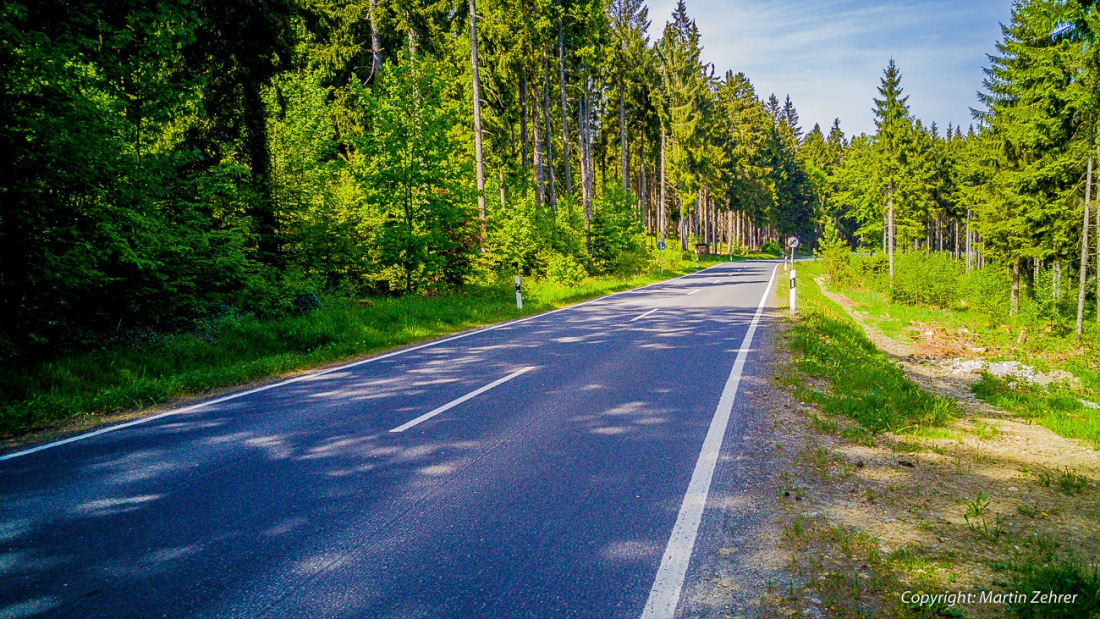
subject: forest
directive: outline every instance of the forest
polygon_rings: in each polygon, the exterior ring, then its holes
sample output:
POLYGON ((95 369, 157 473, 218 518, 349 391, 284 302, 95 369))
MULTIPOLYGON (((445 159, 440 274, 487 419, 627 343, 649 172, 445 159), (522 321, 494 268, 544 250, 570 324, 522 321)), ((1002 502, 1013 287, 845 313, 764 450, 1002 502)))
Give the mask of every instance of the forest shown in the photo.
POLYGON ((702 62, 700 33, 683 0, 670 16, 652 17, 642 0, 468 0, 218 0, 112 0, 96 3, 4 0, 0 22, 0 250, 0 360, 39 359, 162 333, 182 332, 226 313, 273 318, 310 312, 325 298, 432 295, 522 275, 571 285, 589 276, 623 275, 655 268, 659 238, 679 255, 705 243, 711 253, 774 249, 790 234, 809 246, 876 253, 873 266, 894 282, 895 254, 947 256, 959 269, 994 272, 1014 313, 1023 295, 1054 299, 1056 313, 1076 314, 1078 333, 1098 294, 1087 265, 1100 258, 1090 240, 1093 149, 1100 98, 1100 57, 1094 44, 1100 17, 1092 2, 1020 1, 990 57, 980 108, 968 128, 923 123, 909 111, 899 66, 887 58, 874 108, 876 134, 846 137, 839 124, 803 130, 791 98, 757 93, 748 76, 702 62))
POLYGON ((270 2, 187 0, 80 3, 4 1, 0 42, 0 134, 3 184, 0 358, 45 356, 154 332, 180 332, 217 313, 241 312, 267 318, 310 310, 324 294, 346 296, 430 294, 520 274, 571 283, 587 276, 635 272, 654 264, 655 236, 670 237, 685 251, 695 242, 755 247, 789 234, 813 235, 814 192, 798 153, 801 135, 792 103, 760 99, 744 74, 715 77, 713 67, 700 62, 700 33, 682 1, 654 42, 647 10, 640 0, 558 0, 535 3, 362 0, 281 0, 270 2))

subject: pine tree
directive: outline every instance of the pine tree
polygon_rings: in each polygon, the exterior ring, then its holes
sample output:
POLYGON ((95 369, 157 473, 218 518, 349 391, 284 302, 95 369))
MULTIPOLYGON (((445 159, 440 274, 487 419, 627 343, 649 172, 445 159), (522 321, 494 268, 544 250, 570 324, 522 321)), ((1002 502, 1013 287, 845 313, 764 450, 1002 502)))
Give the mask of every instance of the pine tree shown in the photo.
POLYGON ((892 285, 894 274, 894 254, 896 241, 895 208, 896 193, 902 177, 905 144, 910 128, 910 119, 907 104, 908 97, 902 97, 901 74, 892 58, 885 70, 878 89, 881 99, 875 99, 875 118, 876 130, 875 143, 879 165, 879 175, 885 186, 883 197, 886 203, 885 216, 885 248, 889 261, 889 277, 892 285))

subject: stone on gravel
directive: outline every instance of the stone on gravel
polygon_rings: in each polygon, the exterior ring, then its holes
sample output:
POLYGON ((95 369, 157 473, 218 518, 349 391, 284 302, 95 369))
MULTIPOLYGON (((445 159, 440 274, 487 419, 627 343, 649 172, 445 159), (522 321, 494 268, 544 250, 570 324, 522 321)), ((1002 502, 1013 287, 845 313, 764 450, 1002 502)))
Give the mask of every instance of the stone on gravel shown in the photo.
POLYGON ((964 376, 970 374, 977 374, 984 371, 996 377, 1009 380, 1016 380, 1045 387, 1057 383, 1067 383, 1071 386, 1075 387, 1080 385, 1080 380, 1071 373, 1061 370, 1053 370, 1049 372, 1037 372, 1034 367, 1022 364, 1017 361, 992 362, 970 359, 952 359, 942 362, 943 367, 953 376, 964 376))

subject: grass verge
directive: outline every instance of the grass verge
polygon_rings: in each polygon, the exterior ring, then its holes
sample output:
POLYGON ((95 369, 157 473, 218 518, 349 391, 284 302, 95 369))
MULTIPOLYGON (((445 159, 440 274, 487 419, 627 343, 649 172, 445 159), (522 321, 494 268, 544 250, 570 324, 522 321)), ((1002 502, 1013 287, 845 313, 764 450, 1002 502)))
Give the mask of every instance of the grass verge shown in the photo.
MULTIPOLYGON (((782 533, 781 547, 789 552, 790 584, 774 590, 764 617, 966 617, 988 619, 1007 617, 1100 617, 1100 536, 1095 526, 1100 514, 1096 496, 1100 469, 1093 450, 965 398, 954 404, 959 419, 945 418, 942 425, 906 426, 902 435, 886 431, 867 441, 884 414, 850 403, 829 413, 830 397, 850 391, 851 400, 860 397, 863 374, 881 371, 884 388, 893 380, 885 366, 877 370, 859 366, 879 364, 863 342, 863 332, 832 300, 822 298, 812 281, 799 288, 800 316, 792 321, 785 338, 793 355, 806 355, 776 379, 806 404, 792 406, 776 420, 780 475, 777 497, 782 533), (1044 603, 1032 603, 1035 591, 1060 596, 1044 603)), ((1027 393, 1016 405, 1037 415, 1053 401, 1027 393)), ((881 408, 907 399, 898 395, 876 400, 881 408)), ((885 357, 904 382, 910 378, 885 357)), ((1006 385, 990 384, 997 394, 1004 394, 1006 385)), ((1077 408, 1061 402, 1070 413, 1077 408)))
POLYGON ((1065 388, 1051 387, 1046 389, 1016 382, 1009 382, 986 373, 972 387, 974 394, 988 403, 1038 423, 1063 437, 1083 440, 1092 444, 1095 449, 1100 449, 1100 409, 1088 407, 1071 391, 1065 388))
MULTIPOLYGON (((469 285, 464 291, 443 295, 372 299, 363 305, 355 300, 330 300, 319 310, 300 316, 264 321, 231 313, 209 321, 196 332, 156 336, 140 345, 80 353, 29 366, 17 365, 0 366, 0 437, 11 437, 66 422, 87 422, 105 414, 159 405, 174 399, 206 394, 218 389, 271 378, 379 352, 502 321, 539 313, 610 293, 633 288, 697 271, 694 266, 683 260, 679 269, 627 278, 590 278, 573 288, 546 282, 524 282, 524 310, 517 310, 512 285, 469 285)), ((725 256, 703 258, 700 269, 726 261, 725 256)))
MULTIPOLYGON (((943 425, 958 416, 954 401, 928 393, 915 386, 895 364, 868 339, 859 326, 844 311, 822 295, 814 284, 799 287, 799 318, 789 331, 790 346, 796 353, 795 366, 810 382, 795 377, 790 383, 799 398, 818 406, 822 412, 831 417, 841 415, 857 422, 860 428, 872 435, 887 431, 896 432, 943 425)), ((802 264, 798 270, 807 271, 802 264)))

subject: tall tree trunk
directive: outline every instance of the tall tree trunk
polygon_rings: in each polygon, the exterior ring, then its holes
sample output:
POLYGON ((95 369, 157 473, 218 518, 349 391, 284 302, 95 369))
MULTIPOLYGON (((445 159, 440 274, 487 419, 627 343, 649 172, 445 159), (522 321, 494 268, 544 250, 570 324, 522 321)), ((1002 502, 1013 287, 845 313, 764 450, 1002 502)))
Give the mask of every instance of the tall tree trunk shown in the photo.
POLYGON ((966 271, 969 272, 974 268, 974 233, 972 229, 972 225, 973 211, 968 209, 967 214, 965 236, 966 267, 966 271))
POLYGON ((627 136, 625 114, 625 97, 624 90, 623 69, 620 65, 618 69, 619 93, 619 105, 620 135, 621 147, 620 151, 622 183, 624 191, 629 192, 628 156, 627 155, 627 136))
POLYGON ((552 212, 556 212, 556 200, 555 173, 551 132, 552 126, 549 95, 549 75, 548 56, 544 52, 543 57, 543 115, 545 124, 544 129, 547 159, 546 164, 548 183, 548 202, 552 212))
POLYGON ((544 200, 545 190, 543 158, 543 145, 541 137, 540 122, 540 111, 537 82, 531 102, 532 114, 532 126, 534 146, 533 151, 533 157, 535 172, 535 197, 536 207, 541 208, 544 200))
MULTIPOLYGON (((1096 267, 1096 299, 1097 315, 1096 319, 1099 324, 1100 322, 1100 251, 1097 252, 1096 267)), ((1096 214, 1096 242, 1100 244, 1100 208, 1095 210, 1096 214)))
POLYGON ((416 30, 413 27, 410 14, 406 10, 404 13, 405 20, 408 25, 407 39, 408 43, 408 50, 411 58, 415 59, 418 54, 418 38, 416 30))
POLYGON ((734 241, 734 223, 735 217, 732 211, 727 210, 727 226, 728 224, 727 238, 728 254, 732 260, 734 241))
POLYGON ((953 252, 955 260, 958 260, 960 256, 959 226, 959 221, 956 219, 952 222, 954 229, 954 247, 953 252))
POLYGON ((378 26, 377 15, 377 4, 378 0, 370 0, 368 12, 368 17, 371 30, 371 41, 372 65, 370 75, 366 81, 370 81, 381 69, 382 60, 381 56, 382 52, 380 35, 378 26))
POLYGON ((1081 255, 1079 275, 1079 289, 1076 322, 1076 333, 1080 336, 1083 331, 1083 324, 1088 265, 1088 231, 1090 220, 1090 213, 1093 169, 1093 150, 1094 142, 1093 135, 1090 128, 1088 150, 1086 184, 1081 247, 1081 255))
POLYGON ((521 111, 521 164, 524 170, 523 175, 525 183, 527 178, 528 156, 529 151, 528 146, 528 127, 527 116, 528 112, 527 99, 527 82, 525 72, 521 71, 520 78, 520 90, 519 94, 521 111))
POLYGON ((243 119, 246 131, 246 146, 251 172, 251 185, 257 196, 247 209, 247 213, 252 220, 258 240, 259 259, 266 264, 276 264, 280 252, 277 238, 278 224, 272 190, 271 173, 271 156, 267 136, 267 113, 260 90, 260 85, 250 80, 244 80, 243 119))
POLYGON ((593 173, 590 152, 588 121, 588 98, 586 85, 585 91, 578 100, 578 140, 581 171, 582 198, 584 209, 586 232, 586 246, 588 254, 591 255, 592 247, 591 239, 592 197, 593 186, 591 181, 593 173))
MULTIPOLYGON (((486 224, 485 191, 485 180, 481 115, 480 89, 476 21, 476 9, 475 0, 469 0, 473 102, 477 192, 478 190, 478 210, 480 226, 480 235, 479 242, 481 251, 485 252, 485 243, 487 231, 486 224)), ((501 171, 501 203, 503 208, 505 200, 504 194, 503 171, 501 171)))
POLYGON ((1010 300, 1010 310, 1009 315, 1013 316, 1018 313, 1019 305, 1020 277, 1020 265, 1021 259, 1017 257, 1013 262, 1012 269, 1012 278, 1010 300))
POLYGON ((562 134, 562 154, 567 197, 572 195, 572 179, 570 167, 569 141, 568 134, 568 117, 566 92, 563 29, 562 23, 559 19, 558 37, 559 65, 559 77, 561 108, 562 134))
POLYGON ((666 204, 666 139, 664 127, 662 125, 661 132, 660 174, 660 200, 658 208, 658 223, 660 238, 663 242, 666 236, 666 216, 665 212, 666 204))
POLYGON ((888 206, 887 210, 888 244, 889 242, 888 253, 890 286, 892 287, 894 278, 894 256, 896 237, 896 231, 894 227, 894 213, 893 190, 892 182, 888 188, 888 206))
POLYGON ((646 172, 645 148, 645 138, 644 133, 639 141, 640 173, 640 181, 639 185, 640 191, 640 202, 643 213, 648 212, 648 198, 646 172))
POLYGON ((1053 267, 1052 284, 1052 298, 1056 300, 1061 298, 1062 261, 1056 261, 1053 267))

